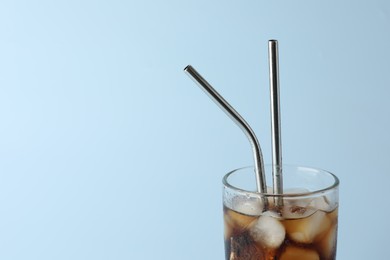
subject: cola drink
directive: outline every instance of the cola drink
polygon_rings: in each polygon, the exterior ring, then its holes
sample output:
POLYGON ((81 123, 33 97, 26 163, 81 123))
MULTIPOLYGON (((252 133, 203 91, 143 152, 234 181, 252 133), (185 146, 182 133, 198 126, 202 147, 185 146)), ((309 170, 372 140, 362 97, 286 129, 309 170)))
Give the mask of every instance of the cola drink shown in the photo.
POLYGON ((321 210, 313 211, 312 209, 298 208, 291 209, 300 212, 311 211, 311 215, 306 216, 299 218, 285 218, 274 211, 267 211, 263 214, 259 216, 254 216, 246 215, 224 207, 225 235, 225 243, 226 259, 233 260, 267 260, 271 259, 292 260, 299 259, 303 260, 308 259, 334 260, 336 256, 337 230, 337 208, 329 212, 325 212, 321 210))
MULTIPOLYGON (((315 170, 307 168, 295 168, 285 175, 292 174, 287 179, 288 186, 283 195, 273 195, 271 187, 266 195, 248 191, 243 187, 237 187, 246 182, 239 179, 244 175, 241 170, 230 173, 224 179, 224 235, 226 260, 336 260, 338 217, 338 178, 332 174, 321 170, 315 170), (282 205, 277 205, 276 198, 282 198, 282 205)), ((254 173, 246 169, 250 174, 254 173)))

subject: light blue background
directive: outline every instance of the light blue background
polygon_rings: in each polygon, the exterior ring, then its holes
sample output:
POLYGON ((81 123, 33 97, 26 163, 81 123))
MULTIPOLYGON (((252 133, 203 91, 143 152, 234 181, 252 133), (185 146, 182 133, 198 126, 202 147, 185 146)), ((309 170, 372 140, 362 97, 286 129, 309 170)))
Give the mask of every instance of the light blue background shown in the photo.
POLYGON ((341 181, 338 259, 388 259, 388 213, 389 162, 390 6, 389 1, 287 1, 178 0, 156 1, 43 1, 2 0, 0 7, 0 260, 93 259, 223 259, 221 178, 228 170, 252 164, 250 145, 241 131, 182 71, 190 63, 236 108, 254 129, 262 145, 265 161, 271 162, 267 42, 271 38, 279 39, 280 55, 283 149, 284 162, 325 168, 339 176, 341 181))

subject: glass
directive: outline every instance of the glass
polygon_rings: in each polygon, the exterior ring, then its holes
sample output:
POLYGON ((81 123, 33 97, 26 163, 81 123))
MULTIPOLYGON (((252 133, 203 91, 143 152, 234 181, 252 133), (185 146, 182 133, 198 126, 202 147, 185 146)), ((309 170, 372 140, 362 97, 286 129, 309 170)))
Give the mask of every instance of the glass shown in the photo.
MULTIPOLYGON (((271 259, 286 260, 332 260, 336 259, 339 181, 337 177, 328 171, 306 167, 283 165, 283 194, 279 195, 272 194, 272 187, 268 187, 267 194, 261 194, 257 192, 254 168, 250 167, 235 170, 225 175, 223 181, 224 238, 225 243, 226 260, 267 260, 271 259), (276 206, 275 201, 282 201, 282 205, 276 206)), ((272 180, 272 166, 266 166, 265 171, 268 182, 272 180)))

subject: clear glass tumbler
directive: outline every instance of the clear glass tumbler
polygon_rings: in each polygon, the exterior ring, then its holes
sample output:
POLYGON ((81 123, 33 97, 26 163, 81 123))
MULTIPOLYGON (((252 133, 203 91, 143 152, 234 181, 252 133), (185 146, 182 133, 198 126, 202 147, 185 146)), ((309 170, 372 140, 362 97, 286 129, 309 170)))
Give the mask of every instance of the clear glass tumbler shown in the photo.
MULTIPOLYGON (((330 260, 336 259, 337 232, 338 222, 338 201, 339 179, 333 174, 324 170, 306 167, 283 165, 282 169, 283 175, 283 195, 274 195, 270 186, 265 194, 257 193, 254 167, 248 167, 235 170, 225 175, 223 180, 224 235, 226 260, 330 260)), ((272 183, 272 166, 265 166, 267 183, 272 183)))

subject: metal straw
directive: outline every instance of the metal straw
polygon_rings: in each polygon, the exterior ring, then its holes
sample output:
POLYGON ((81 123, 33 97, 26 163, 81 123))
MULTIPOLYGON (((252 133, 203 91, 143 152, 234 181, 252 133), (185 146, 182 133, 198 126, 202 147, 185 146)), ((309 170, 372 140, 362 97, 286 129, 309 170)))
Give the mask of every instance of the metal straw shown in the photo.
MULTIPOLYGON (((253 152, 255 165, 256 179, 257 189, 259 193, 267 193, 267 189, 265 176, 263 158, 261 150, 260 145, 253 131, 248 124, 230 104, 208 83, 192 66, 188 65, 184 70, 190 77, 193 80, 197 83, 202 90, 227 114, 241 129, 245 133, 251 144, 253 152)), ((268 206, 267 199, 264 198, 265 208, 268 206)))
MULTIPOLYGON (((268 50, 269 52, 269 66, 271 107, 271 121, 272 143, 272 164, 273 186, 273 194, 283 194, 282 157, 281 132, 280 106, 279 96, 279 83, 278 44, 277 40, 269 40, 268 50)), ((277 206, 282 206, 283 202, 281 197, 277 197, 275 202, 277 206)))

